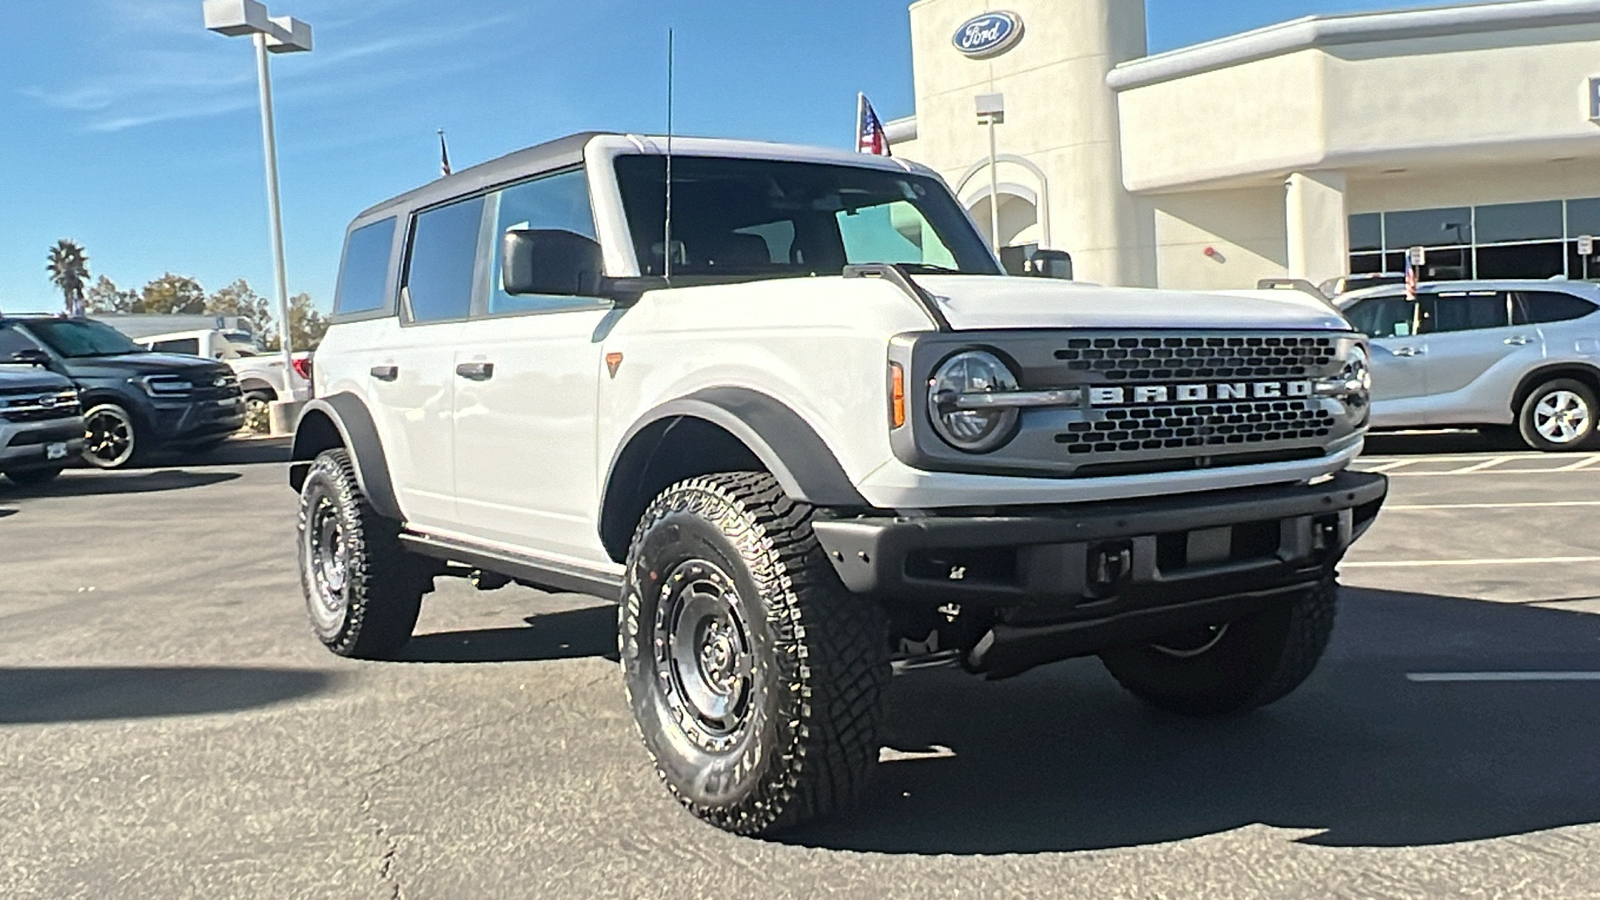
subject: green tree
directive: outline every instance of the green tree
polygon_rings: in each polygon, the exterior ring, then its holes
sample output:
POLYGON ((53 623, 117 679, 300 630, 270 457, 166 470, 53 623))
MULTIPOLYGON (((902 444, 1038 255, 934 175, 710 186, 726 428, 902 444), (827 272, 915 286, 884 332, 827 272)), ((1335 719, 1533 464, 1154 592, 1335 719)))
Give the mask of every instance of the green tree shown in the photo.
MULTIPOLYGON (((310 294, 300 293, 290 299, 290 324, 291 338, 294 352, 314 350, 318 347, 329 326, 327 319, 316 308, 310 294)), ((281 348, 281 340, 275 327, 264 341, 265 348, 270 351, 275 351, 281 348)))
POLYGON ((132 312, 162 314, 199 314, 205 312, 207 298, 204 289, 194 279, 175 275, 170 272, 146 284, 132 312))
POLYGON ((62 291, 66 309, 69 315, 78 315, 83 312, 84 292, 89 275, 87 255, 81 246, 69 239, 62 239, 49 249, 46 268, 53 284, 62 291))
POLYGON ((136 291, 119 289, 115 283, 102 274, 85 293, 86 311, 90 313, 131 313, 141 296, 136 291))
POLYGON ((206 301, 206 312, 214 315, 235 316, 250 323, 252 332, 259 337, 267 335, 273 327, 273 319, 267 299, 257 294, 245 279, 240 279, 213 293, 206 301))

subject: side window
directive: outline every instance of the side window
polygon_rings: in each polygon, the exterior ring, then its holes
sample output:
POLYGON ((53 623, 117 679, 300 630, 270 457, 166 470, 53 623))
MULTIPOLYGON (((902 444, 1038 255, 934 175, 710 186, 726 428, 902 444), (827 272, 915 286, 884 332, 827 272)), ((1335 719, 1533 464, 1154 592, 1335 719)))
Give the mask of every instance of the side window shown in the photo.
POLYGON ((512 296, 504 292, 502 276, 503 256, 503 237, 507 231, 529 229, 570 231, 593 239, 596 233, 585 173, 580 169, 544 177, 507 188, 494 195, 493 200, 497 205, 493 252, 494 256, 488 298, 488 314, 497 314, 542 309, 571 304, 571 299, 531 296, 512 296))
POLYGON ((1415 332, 1413 319, 1417 305, 1403 297, 1380 297, 1360 301, 1344 312, 1346 316, 1358 330, 1373 338, 1409 337, 1415 332))
POLYGON ((1446 294, 1422 298, 1428 323, 1426 330, 1430 333, 1450 333, 1506 327, 1510 326, 1509 297, 1500 291, 1467 294, 1446 294))
POLYGON ((9 362, 16 353, 26 350, 40 349, 38 344, 14 327, 0 326, 0 363, 9 362))
POLYGON ((186 339, 177 339, 151 342, 150 349, 155 352, 191 355, 199 355, 199 338, 188 338, 186 339))
POLYGON ((1556 292, 1522 292, 1517 297, 1516 324, 1534 324, 1553 323, 1574 320, 1594 313, 1597 308, 1595 304, 1573 295, 1556 292))
POLYGON ((391 217, 362 227, 351 233, 347 241, 336 291, 334 315, 379 311, 387 307, 386 294, 396 219, 391 217))
POLYGON ((470 311, 484 198, 478 197, 425 212, 416 217, 411 238, 406 285, 409 295, 409 309, 412 320, 425 323, 465 319, 470 311))

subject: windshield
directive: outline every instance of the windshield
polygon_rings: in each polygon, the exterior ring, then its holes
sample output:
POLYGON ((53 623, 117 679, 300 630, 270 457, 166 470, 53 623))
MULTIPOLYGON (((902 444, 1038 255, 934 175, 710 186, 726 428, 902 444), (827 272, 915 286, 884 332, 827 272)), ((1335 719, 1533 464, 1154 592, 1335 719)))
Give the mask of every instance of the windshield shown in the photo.
POLYGON ((27 322, 27 329, 62 357, 76 358, 147 352, 116 329, 97 321, 81 319, 59 319, 55 320, 34 320, 27 322))
MULTIPOLYGON (((934 178, 861 167, 778 161, 700 157, 673 158, 673 274, 688 276, 789 276, 840 275, 846 265, 882 263, 907 264, 912 271, 994 275, 1001 273, 982 239, 947 189, 934 178)), ((642 275, 664 275, 665 157, 624 155, 616 160, 617 176, 642 275)))

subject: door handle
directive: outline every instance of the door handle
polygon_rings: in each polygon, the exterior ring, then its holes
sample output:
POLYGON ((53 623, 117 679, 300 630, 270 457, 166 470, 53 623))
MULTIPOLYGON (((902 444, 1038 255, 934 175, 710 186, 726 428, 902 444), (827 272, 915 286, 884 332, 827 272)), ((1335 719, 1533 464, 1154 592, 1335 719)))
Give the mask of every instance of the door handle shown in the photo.
POLYGON ((397 379, 399 372, 399 367, 395 365, 372 366, 369 373, 375 379, 386 382, 392 382, 397 379))
POLYGON ((1393 355, 1397 357, 1409 358, 1421 355, 1421 351, 1417 348, 1411 347, 1401 347, 1393 350, 1393 355))
POLYGON ((487 362, 475 362, 471 363, 461 363, 456 366, 455 372, 460 377, 476 381, 487 381, 493 377, 494 364, 487 362))
POLYGON ((1514 336, 1505 339, 1504 344, 1512 346, 1525 346, 1533 342, 1532 338, 1525 336, 1514 336))

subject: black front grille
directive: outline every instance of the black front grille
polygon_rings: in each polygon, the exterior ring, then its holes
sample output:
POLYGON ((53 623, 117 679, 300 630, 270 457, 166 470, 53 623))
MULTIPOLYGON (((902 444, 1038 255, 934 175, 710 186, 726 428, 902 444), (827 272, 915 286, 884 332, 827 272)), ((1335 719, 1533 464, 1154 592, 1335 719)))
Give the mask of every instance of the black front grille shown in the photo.
POLYGON ((1244 449, 1249 445, 1326 438, 1338 423, 1321 403, 1307 399, 1178 405, 1143 409, 1108 409, 1099 421, 1076 421, 1067 424, 1065 431, 1054 436, 1057 443, 1065 446, 1069 455, 1202 448, 1244 449))
POLYGON ((1264 378, 1296 378, 1310 375, 1330 365, 1336 353, 1335 338, 1320 336, 1109 336, 1068 339, 1066 348, 1055 351, 1054 356, 1074 372, 1094 373, 1106 381, 1198 381, 1264 378))
POLYGON ((41 393, 36 390, 29 393, 11 392, 0 397, 0 419, 16 423, 29 423, 74 417, 80 414, 80 408, 74 394, 54 391, 41 393))

